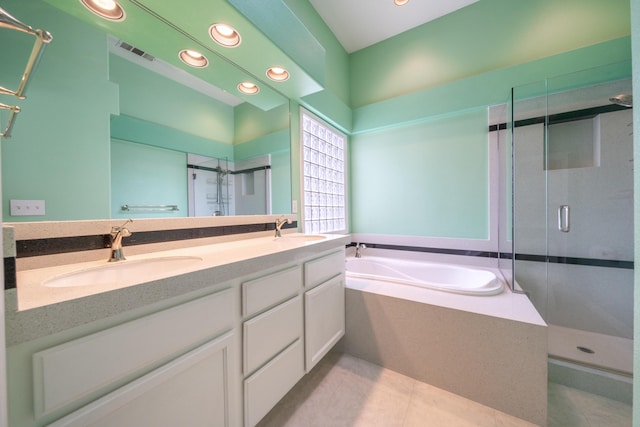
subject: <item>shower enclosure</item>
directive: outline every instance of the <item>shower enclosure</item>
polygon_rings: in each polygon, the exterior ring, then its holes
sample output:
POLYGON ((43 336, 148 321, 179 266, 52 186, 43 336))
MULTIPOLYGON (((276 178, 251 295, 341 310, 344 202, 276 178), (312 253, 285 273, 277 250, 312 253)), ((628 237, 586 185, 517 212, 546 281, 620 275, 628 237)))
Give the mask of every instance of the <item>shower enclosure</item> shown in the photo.
POLYGON ((551 363, 568 364, 595 375, 600 374, 630 383, 633 354, 633 150, 630 63, 621 63, 556 77, 514 88, 504 111, 506 124, 499 131, 502 177, 502 210, 501 264, 514 289, 525 292, 548 323, 549 353, 551 363))
POLYGON ((188 153, 187 159, 189 216, 218 216, 235 215, 235 210, 233 198, 233 182, 230 175, 233 164, 226 159, 212 158, 188 153))
POLYGON ((204 156, 188 153, 187 160, 189 216, 263 215, 272 213, 271 172, 271 155, 269 154, 233 162, 228 160, 204 156))

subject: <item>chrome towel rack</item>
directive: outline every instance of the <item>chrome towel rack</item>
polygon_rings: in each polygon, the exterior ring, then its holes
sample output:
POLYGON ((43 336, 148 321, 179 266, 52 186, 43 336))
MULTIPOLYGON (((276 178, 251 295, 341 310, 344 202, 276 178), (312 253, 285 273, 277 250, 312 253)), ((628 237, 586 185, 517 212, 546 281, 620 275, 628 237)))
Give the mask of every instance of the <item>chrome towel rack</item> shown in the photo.
MULTIPOLYGON (((9 95, 17 97, 19 99, 25 99, 25 92, 30 78, 40 59, 45 45, 50 43, 53 39, 52 35, 47 31, 40 29, 35 29, 23 23, 8 13, 4 9, 0 8, 0 28, 4 28, 18 31, 34 35, 36 39, 17 90, 13 91, 0 85, 0 95, 9 95)), ((12 128, 15 122, 16 114, 20 112, 20 106, 0 104, 0 109, 10 110, 10 113, 8 121, 4 131, 0 132, 0 137, 10 138, 12 128)))
POLYGON ((179 211, 178 205, 130 205, 126 204, 121 206, 121 210, 129 212, 136 211, 147 211, 145 212, 153 211, 157 212, 170 211, 179 211))

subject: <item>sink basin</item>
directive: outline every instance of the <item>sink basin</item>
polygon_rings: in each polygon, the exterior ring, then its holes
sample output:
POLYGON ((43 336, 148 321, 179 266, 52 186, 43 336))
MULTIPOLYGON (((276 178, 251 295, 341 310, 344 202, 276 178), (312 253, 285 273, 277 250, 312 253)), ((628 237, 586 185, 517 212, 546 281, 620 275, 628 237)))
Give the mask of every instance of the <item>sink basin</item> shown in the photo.
POLYGON ((293 234, 287 234, 275 239, 277 241, 285 241, 306 242, 310 242, 314 241, 323 240, 327 237, 322 235, 317 235, 297 233, 293 234))
POLYGON ((70 287, 100 285, 118 285, 123 283, 149 281, 165 276, 169 273, 201 262, 203 258, 187 256, 177 256, 175 257, 163 257, 134 260, 128 260, 111 263, 74 271, 56 276, 43 282, 44 287, 70 287))

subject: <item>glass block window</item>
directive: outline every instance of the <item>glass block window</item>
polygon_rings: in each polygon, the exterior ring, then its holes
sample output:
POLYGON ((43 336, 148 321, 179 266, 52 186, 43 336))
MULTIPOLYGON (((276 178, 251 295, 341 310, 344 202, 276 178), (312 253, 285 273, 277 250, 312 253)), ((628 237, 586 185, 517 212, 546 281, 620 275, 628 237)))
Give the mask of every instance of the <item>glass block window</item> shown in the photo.
POLYGON ((302 123, 303 195, 304 217, 303 215, 304 231, 308 233, 346 232, 346 217, 345 164, 346 136, 303 109, 301 116, 302 123))

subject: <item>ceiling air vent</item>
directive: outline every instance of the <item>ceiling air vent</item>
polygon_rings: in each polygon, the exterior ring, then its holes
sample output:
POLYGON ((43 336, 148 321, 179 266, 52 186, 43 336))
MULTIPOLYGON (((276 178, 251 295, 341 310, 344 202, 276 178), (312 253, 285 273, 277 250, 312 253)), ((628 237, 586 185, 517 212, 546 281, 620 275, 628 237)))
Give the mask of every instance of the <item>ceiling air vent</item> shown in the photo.
POLYGON ((155 57, 121 40, 118 44, 120 47, 128 51, 149 61, 154 61, 155 57))

